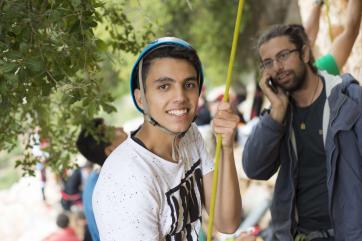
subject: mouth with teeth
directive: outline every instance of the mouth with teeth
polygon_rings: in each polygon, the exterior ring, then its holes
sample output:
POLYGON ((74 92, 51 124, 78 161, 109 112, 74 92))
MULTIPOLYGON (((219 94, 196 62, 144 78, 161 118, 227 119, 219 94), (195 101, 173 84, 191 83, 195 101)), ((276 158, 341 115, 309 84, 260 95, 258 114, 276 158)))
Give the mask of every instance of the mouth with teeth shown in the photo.
POLYGON ((180 117, 186 115, 189 111, 189 110, 185 108, 183 109, 176 109, 168 110, 167 113, 173 116, 180 117))

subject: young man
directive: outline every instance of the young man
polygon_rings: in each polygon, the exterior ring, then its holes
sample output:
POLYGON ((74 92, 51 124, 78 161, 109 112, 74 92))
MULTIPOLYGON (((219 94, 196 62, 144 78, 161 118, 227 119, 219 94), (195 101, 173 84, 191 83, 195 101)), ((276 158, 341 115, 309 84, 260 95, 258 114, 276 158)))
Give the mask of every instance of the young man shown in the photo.
MULTIPOLYGON (((362 12, 362 0, 348 0, 348 4, 346 16, 346 20, 342 32, 333 40, 332 45, 328 54, 322 56, 316 60, 316 65, 319 70, 324 70, 333 75, 338 75, 342 69, 346 62, 352 50, 352 48, 358 36, 361 22, 362 12)), ((319 29, 319 24, 321 12, 322 7, 324 3, 324 0, 315 0, 315 1, 310 12, 310 14, 305 24, 305 30, 309 39, 312 48, 313 48, 319 29)))
POLYGON ((259 38, 258 49, 263 74, 259 84, 263 92, 271 103, 271 110, 262 115, 259 122, 248 139, 243 154, 243 166, 246 174, 252 179, 267 180, 279 170, 272 207, 272 226, 274 230, 274 240, 284 241, 299 240, 333 240, 337 241, 354 240, 362 240, 362 167, 362 88, 351 78, 342 81, 341 77, 329 75, 325 72, 317 72, 308 40, 305 33, 300 31, 301 27, 293 25, 280 25, 274 27, 259 38), (275 91, 270 87, 274 85, 275 91))
MULTIPOLYGON (((116 128, 105 125, 102 117, 93 119, 89 128, 83 128, 79 134, 76 144, 79 151, 88 161, 97 164, 101 167, 109 154, 128 137, 122 128, 116 128)), ((95 185, 99 176, 99 170, 93 170, 88 178, 84 186, 82 195, 84 215, 86 217, 88 229, 93 241, 100 241, 98 229, 96 225, 92 205, 92 197, 95 185)))
MULTIPOLYGON (((198 99, 203 82, 201 63, 194 49, 185 41, 171 37, 159 38, 151 43, 143 50, 135 64, 131 77, 131 93, 136 107, 144 114, 144 123, 123 143, 109 156, 102 169, 93 196, 93 204, 97 223, 102 241, 119 240, 137 241, 142 240, 181 240, 196 241, 201 227, 201 209, 203 205, 209 211, 213 169, 213 161, 206 151, 202 138, 193 121, 196 115, 198 99)), ((233 140, 238 122, 237 116, 232 112, 228 103, 221 104, 213 122, 214 132, 222 135, 222 159, 220 167, 219 191, 215 212, 215 224, 220 232, 231 233, 238 228, 241 217, 241 200, 233 154, 233 140)))

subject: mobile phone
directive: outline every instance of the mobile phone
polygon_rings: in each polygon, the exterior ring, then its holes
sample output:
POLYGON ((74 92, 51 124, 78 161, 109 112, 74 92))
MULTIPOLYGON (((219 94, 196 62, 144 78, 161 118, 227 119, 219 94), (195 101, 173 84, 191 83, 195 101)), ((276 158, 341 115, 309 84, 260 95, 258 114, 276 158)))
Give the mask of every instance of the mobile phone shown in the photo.
POLYGON ((268 87, 275 93, 278 93, 278 90, 272 78, 270 78, 272 77, 268 78, 267 83, 268 87))

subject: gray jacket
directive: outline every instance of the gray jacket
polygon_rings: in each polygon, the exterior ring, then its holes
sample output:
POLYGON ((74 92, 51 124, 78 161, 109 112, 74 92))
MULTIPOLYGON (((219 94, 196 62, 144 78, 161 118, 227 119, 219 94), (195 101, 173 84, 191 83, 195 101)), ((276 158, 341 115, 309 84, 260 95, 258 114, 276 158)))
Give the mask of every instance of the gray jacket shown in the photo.
MULTIPOLYGON (((325 105, 323 116, 323 136, 326 152, 328 203, 330 215, 335 232, 335 241, 355 241, 362 240, 362 89, 350 74, 343 76, 343 82, 340 76, 332 76, 324 72, 320 72, 326 83, 326 93, 328 100, 325 105)), ((274 236, 273 240, 284 241, 293 240, 292 236, 295 232, 298 217, 295 207, 295 193, 298 168, 294 133, 291 122, 292 117, 289 111, 286 125, 282 125, 274 121, 268 113, 264 113, 246 143, 242 158, 244 170, 249 178, 261 180, 267 180, 279 170, 274 193, 273 203, 271 209, 274 236)))

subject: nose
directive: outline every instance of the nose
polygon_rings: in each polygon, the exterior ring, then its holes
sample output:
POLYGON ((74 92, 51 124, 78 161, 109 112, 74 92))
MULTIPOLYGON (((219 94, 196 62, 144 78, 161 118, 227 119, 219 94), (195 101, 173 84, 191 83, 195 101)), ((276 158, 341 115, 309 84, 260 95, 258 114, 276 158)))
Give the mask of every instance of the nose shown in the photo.
POLYGON ((186 96, 186 91, 184 87, 182 86, 184 85, 177 85, 176 89, 175 87, 174 99, 179 102, 181 102, 185 101, 187 97, 186 96))
POLYGON ((275 72, 278 72, 284 68, 283 63, 280 61, 275 60, 274 62, 273 69, 275 72))

